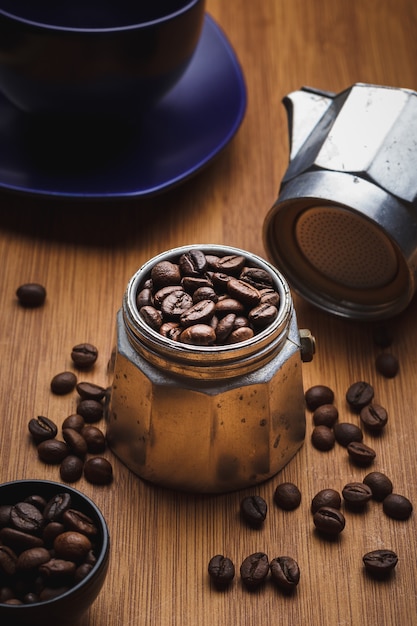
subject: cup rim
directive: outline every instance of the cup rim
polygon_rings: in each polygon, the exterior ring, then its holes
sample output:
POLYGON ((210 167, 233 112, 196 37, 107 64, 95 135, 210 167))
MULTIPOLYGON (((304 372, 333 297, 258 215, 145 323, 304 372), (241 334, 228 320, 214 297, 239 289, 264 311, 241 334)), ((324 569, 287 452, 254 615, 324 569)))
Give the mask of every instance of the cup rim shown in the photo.
POLYGON ((205 0, 190 0, 175 11, 169 13, 149 21, 117 26, 101 27, 80 27, 68 26, 25 18, 25 17, 8 10, 0 8, 0 15, 20 23, 26 26, 33 27, 39 30, 64 32, 80 34, 86 33, 95 34, 116 33, 125 31, 140 30, 154 26, 163 24, 172 20, 186 13, 196 5, 201 3, 205 4, 205 0))

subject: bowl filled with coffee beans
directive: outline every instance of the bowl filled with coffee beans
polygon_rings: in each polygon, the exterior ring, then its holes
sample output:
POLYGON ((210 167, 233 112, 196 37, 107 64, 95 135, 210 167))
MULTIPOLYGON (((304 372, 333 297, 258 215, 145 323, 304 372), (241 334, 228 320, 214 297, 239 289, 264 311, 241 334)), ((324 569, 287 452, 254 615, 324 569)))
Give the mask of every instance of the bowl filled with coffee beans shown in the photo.
POLYGON ((106 522, 100 510, 86 495, 64 484, 43 480, 19 480, 0 484, 0 623, 9 625, 24 626, 73 625, 89 608, 101 590, 108 570, 110 541, 106 522))

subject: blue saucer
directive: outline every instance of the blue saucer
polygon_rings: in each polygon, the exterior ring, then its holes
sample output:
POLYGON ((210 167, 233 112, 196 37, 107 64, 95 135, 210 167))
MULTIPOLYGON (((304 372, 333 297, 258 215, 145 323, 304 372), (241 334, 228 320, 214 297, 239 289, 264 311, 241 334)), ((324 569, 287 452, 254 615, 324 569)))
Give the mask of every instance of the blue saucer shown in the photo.
POLYGON ((206 15, 201 37, 192 62, 178 84, 143 119, 123 124, 119 129, 97 124, 85 146, 86 131, 82 130, 82 136, 72 129, 55 128, 55 132, 46 133, 43 127, 29 123, 27 116, 20 113, 0 96, 0 188, 33 194, 74 198, 114 198, 146 196, 162 192, 184 181, 208 164, 231 140, 242 122, 246 108, 246 91, 244 79, 238 60, 224 33, 210 16, 206 15))

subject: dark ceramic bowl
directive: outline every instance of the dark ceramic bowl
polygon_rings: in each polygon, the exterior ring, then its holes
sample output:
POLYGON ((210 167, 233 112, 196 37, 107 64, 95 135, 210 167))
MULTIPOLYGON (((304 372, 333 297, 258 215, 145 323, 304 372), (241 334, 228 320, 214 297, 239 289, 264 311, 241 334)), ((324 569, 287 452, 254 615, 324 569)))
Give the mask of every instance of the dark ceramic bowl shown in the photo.
POLYGON ((64 484, 41 480, 19 480, 0 485, 0 505, 17 503, 34 494, 38 494, 48 501, 57 494, 67 493, 70 495, 72 508, 79 510, 93 520, 98 530, 95 540, 94 552, 97 560, 93 568, 82 581, 76 584, 64 593, 50 600, 28 604, 12 605, 0 602, 0 623, 6 626, 67 626, 73 626, 82 615, 86 612, 98 595, 103 585, 108 570, 110 541, 108 529, 104 517, 98 508, 88 497, 76 490, 64 484))
POLYGON ((127 0, 64 0, 53 2, 49 0, 0 0, 0 92, 23 112, 46 114, 135 114, 151 106, 174 86, 189 64, 199 39, 203 24, 205 0, 165 0, 142 2, 127 0))

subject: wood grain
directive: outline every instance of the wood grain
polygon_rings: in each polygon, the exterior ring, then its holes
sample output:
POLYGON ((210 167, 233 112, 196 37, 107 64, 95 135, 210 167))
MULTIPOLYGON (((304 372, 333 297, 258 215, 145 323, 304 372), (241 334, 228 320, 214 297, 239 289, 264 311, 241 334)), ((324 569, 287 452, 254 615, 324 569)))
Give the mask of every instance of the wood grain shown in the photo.
MULTIPOLYGON (((115 317, 128 279, 145 260, 170 247, 200 242, 234 245, 263 256, 262 221, 273 202, 288 161, 287 121, 281 102, 284 95, 305 85, 337 92, 358 81, 417 89, 417 4, 412 0, 263 0, 207 1, 207 10, 223 28, 236 51, 245 74, 248 93, 247 113, 238 134, 217 160, 195 178, 158 198, 93 203, 31 198, 2 192, 0 196, 0 311, 0 445, 1 481, 27 477, 59 479, 57 468, 41 465, 27 434, 27 421, 41 413, 60 423, 75 408, 75 396, 53 397, 48 383, 55 373, 71 368, 70 347, 85 340, 96 344, 100 352, 98 364, 85 378, 101 384, 108 384, 107 362, 114 340, 115 317), (45 307, 23 311, 15 301, 16 286, 26 281, 41 281, 49 291, 45 307)), ((320 454, 310 443, 311 415, 307 412, 307 436, 303 448, 278 476, 255 489, 217 496, 186 495, 154 487, 136 478, 108 451, 116 475, 112 487, 93 487, 82 480, 75 485, 98 502, 108 522, 112 539, 111 565, 104 589, 86 617, 76 626, 201 626, 293 624, 386 626, 417 624, 416 515, 404 523, 388 519, 378 503, 371 503, 365 515, 346 512, 347 526, 339 541, 325 542, 314 533, 309 506, 312 496, 324 486, 341 490, 345 483, 362 479, 366 472, 351 465, 343 448, 320 454), (301 568, 301 582, 294 596, 284 596, 268 585, 258 593, 247 593, 237 578, 229 592, 217 593, 207 579, 207 562, 216 553, 227 554, 238 566, 249 553, 262 550, 272 557, 285 554, 295 557, 301 568), (363 574, 362 556, 367 550, 390 547, 399 553, 399 564, 392 580, 377 583, 363 574), (270 509, 263 529, 255 532, 242 525, 238 516, 240 498, 255 491, 266 498, 270 509), (302 491, 302 505, 294 512, 284 512, 273 506, 273 491, 280 481, 294 481, 302 491)), ((310 328, 317 339, 317 353, 312 363, 303 365, 305 388, 323 382, 334 389, 341 420, 357 421, 347 408, 344 395, 349 384, 360 379, 371 381, 379 401, 389 411, 389 423, 382 438, 365 437, 378 453, 374 468, 388 473, 396 490, 417 503, 416 456, 417 397, 415 391, 417 351, 416 301, 392 324, 395 337, 392 350, 400 359, 400 374, 393 380, 384 379, 374 371, 375 348, 369 326, 333 318, 294 296, 300 327, 310 328)))

